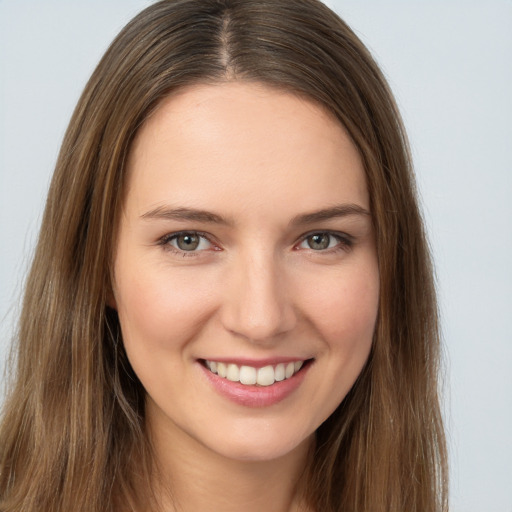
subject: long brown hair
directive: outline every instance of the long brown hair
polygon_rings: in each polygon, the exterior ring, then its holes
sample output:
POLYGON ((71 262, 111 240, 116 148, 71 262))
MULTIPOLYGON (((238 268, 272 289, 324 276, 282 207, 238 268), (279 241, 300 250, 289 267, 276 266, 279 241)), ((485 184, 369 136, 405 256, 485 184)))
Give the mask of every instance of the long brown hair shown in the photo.
POLYGON ((14 382, 5 404, 0 433, 0 511, 47 512, 137 510, 137 494, 147 484, 152 470, 151 453, 144 430, 144 390, 126 359, 116 313, 108 308, 117 225, 125 179, 125 162, 136 131, 164 97, 191 84, 235 80, 260 82, 306 96, 324 106, 343 124, 360 152, 366 170, 378 251, 381 285, 380 307, 373 346, 367 365, 343 403, 317 431, 317 443, 304 488, 310 508, 324 512, 415 512, 438 512, 447 508, 446 451, 438 394, 439 346, 438 323, 431 263, 415 192, 406 138, 395 103, 383 75, 365 47, 343 21, 317 0, 166 0, 153 4, 130 22, 113 42, 90 79, 72 117, 60 153, 48 197, 35 257, 28 279, 18 331, 18 348, 14 382))

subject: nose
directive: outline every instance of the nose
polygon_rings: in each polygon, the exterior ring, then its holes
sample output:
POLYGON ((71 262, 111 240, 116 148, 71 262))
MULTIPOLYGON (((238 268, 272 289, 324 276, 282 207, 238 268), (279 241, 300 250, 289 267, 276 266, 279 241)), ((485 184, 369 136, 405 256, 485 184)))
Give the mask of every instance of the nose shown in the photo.
POLYGON ((271 254, 251 254, 250 256, 237 258, 236 264, 232 267, 224 294, 224 300, 221 313, 222 323, 227 330, 236 335, 255 343, 272 343, 294 328, 297 322, 297 317, 287 285, 285 272, 271 254))

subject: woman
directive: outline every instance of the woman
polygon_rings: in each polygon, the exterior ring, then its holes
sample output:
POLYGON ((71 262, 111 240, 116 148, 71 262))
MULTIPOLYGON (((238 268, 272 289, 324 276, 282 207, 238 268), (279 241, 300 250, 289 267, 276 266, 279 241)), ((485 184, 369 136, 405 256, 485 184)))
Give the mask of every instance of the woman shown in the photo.
POLYGON ((446 457, 437 390, 439 344, 431 266, 415 195, 405 137, 394 102, 380 71, 360 41, 337 16, 315 0, 244 1, 164 0, 146 9, 122 30, 94 72, 73 115, 54 174, 20 320, 18 366, 1 427, 1 509, 31 511, 179 510, 438 511, 446 508, 446 457))

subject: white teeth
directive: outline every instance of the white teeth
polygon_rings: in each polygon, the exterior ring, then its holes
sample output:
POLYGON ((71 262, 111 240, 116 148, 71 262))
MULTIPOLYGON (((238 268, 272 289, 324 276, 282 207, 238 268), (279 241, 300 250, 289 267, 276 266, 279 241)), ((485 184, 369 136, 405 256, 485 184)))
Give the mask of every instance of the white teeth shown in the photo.
POLYGON ((271 366, 266 366, 258 369, 257 379, 257 383, 261 386, 268 386, 274 384, 275 380, 274 373, 274 368, 271 366))
POLYGON ((269 365, 258 369, 253 367, 244 365, 239 367, 238 365, 231 363, 228 364, 220 362, 206 360, 204 365, 213 373, 215 373, 222 377, 234 382, 239 382, 245 385, 250 385, 269 386, 277 382, 290 378, 302 368, 304 361, 298 361, 286 363, 280 363, 274 366, 269 365))
POLYGON ((274 375, 276 381, 281 381, 285 379, 285 365, 282 363, 281 363, 277 365, 274 372, 275 373, 275 377, 274 375))
POLYGON ((237 365, 233 364, 228 364, 227 369, 226 378, 231 381, 235 382, 239 381, 240 373, 240 371, 237 365))
POLYGON ((227 368, 225 364, 220 362, 218 363, 217 364, 217 374, 221 377, 225 378, 227 374, 227 368))
POLYGON ((252 385, 256 384, 257 380, 257 372, 255 368, 247 366, 241 366, 239 374, 240 376, 239 381, 243 384, 248 385, 252 385))

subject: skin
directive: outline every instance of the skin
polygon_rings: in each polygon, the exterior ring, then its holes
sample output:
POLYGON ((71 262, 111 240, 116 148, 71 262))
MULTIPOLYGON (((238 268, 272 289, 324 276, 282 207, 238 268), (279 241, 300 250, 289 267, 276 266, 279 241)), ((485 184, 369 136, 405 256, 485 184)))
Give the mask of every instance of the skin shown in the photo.
MULTIPOLYGON (((163 488, 169 481, 179 510, 298 511, 296 487, 317 427, 337 408, 361 372, 370 351, 378 308, 379 274, 364 171, 359 154, 342 126, 318 105, 297 96, 259 84, 230 82, 216 85, 197 85, 166 98, 137 134, 128 163, 129 176, 114 262, 114 304, 119 314, 126 351, 134 369, 147 392, 147 423, 161 472, 163 488), (201 361, 226 358, 259 360, 280 357, 311 361, 298 388, 280 402, 267 407, 246 407, 227 399, 211 385, 201 361), (183 232, 201 233, 200 244, 194 251, 182 251, 173 234, 183 232), (331 208, 350 205, 361 212, 335 216, 331 208), (315 232, 328 241, 328 248, 310 247, 315 232), (209 218, 182 213, 184 208, 212 212, 209 218), (305 218, 306 214, 331 209, 328 215, 305 218), (167 212, 182 209, 179 217, 167 212)), ((175 510, 169 501, 163 508, 175 510)))

